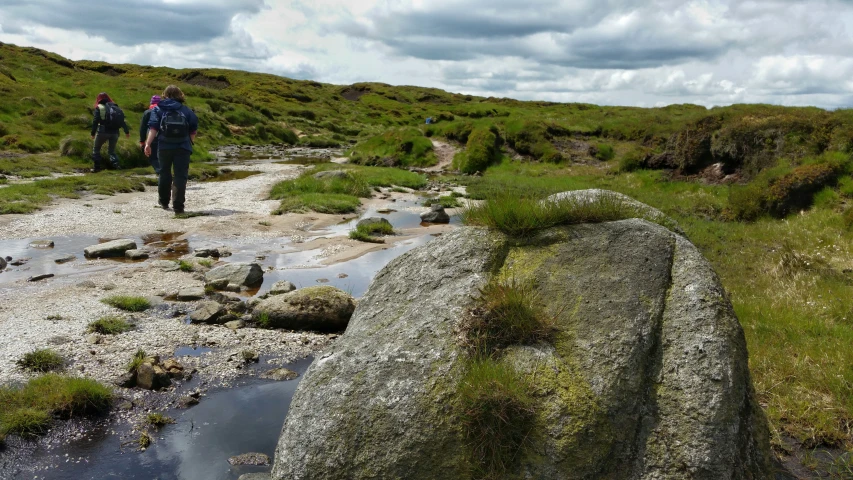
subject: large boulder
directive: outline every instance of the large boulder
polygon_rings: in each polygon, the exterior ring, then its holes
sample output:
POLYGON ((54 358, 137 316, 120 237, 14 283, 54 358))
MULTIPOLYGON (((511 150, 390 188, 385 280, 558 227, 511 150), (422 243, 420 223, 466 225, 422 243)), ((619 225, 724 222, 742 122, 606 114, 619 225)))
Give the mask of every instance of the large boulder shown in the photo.
POLYGON ((245 288, 258 287, 263 281, 263 269, 258 263, 232 263, 214 268, 204 274, 206 283, 218 289, 225 290, 239 290, 245 288))
POLYGON ((688 240, 654 223, 634 219, 554 228, 523 244, 482 228, 460 228, 393 260, 378 274, 358 306, 345 333, 311 365, 297 389, 277 447, 272 479, 404 478, 412 480, 472 478, 479 466, 466 425, 460 387, 474 360, 460 345, 460 320, 471 314, 476 299, 491 276, 536 286, 537 298, 554 318, 557 330, 547 342, 507 346, 496 360, 528 384, 530 403, 521 448, 504 453, 508 471, 497 478, 551 479, 769 479, 768 426, 751 387, 744 334, 717 278, 708 263, 688 240))
POLYGON ((341 331, 345 329, 355 308, 355 302, 352 296, 337 288, 330 286, 316 286, 299 289, 285 294, 272 296, 259 303, 254 309, 255 319, 262 320, 263 326, 296 330, 331 331, 341 331))
POLYGON ((582 205, 590 205, 594 204, 612 206, 618 206, 625 210, 631 211, 633 216, 651 221, 667 227, 680 234, 684 235, 677 222, 659 210, 618 192, 600 189, 585 189, 557 193, 550 196, 545 200, 554 202, 569 201, 582 205))
POLYGON ((125 257, 125 251, 138 249, 136 243, 130 239, 120 239, 86 247, 84 250, 84 255, 88 258, 121 257, 125 257))

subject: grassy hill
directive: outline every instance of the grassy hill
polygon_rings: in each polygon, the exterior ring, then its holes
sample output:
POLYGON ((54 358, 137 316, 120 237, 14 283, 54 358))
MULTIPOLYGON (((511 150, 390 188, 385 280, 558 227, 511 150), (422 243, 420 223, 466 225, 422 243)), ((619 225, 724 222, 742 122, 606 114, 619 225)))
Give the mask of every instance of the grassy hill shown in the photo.
MULTIPOLYGON (((521 101, 454 94, 434 89, 366 83, 343 86, 288 79, 272 75, 213 69, 174 69, 71 60, 37 49, 0 44, 0 173, 25 176, 68 171, 88 166, 90 110, 97 92, 106 91, 125 109, 130 124, 136 127, 151 95, 173 83, 182 87, 201 122, 196 160, 206 160, 208 150, 223 144, 290 144, 346 147, 355 164, 386 166, 426 166, 437 161, 429 138, 439 138, 460 147, 453 166, 463 172, 483 175, 455 177, 475 199, 510 191, 518 197, 538 197, 566 189, 598 187, 620 191, 672 215, 718 270, 746 333, 756 391, 771 421, 774 445, 783 456, 791 445, 853 449, 853 197, 853 111, 740 104, 710 109, 689 104, 650 109, 521 101)), ((50 200, 50 194, 71 195, 80 190, 107 192, 144 188, 140 170, 123 170, 41 182, 55 183, 0 188, 0 213, 27 212, 50 200)), ((146 165, 132 139, 121 152, 126 166, 146 165)), ((850 455, 832 459, 836 472, 853 472, 850 455)), ((197 176, 215 169, 197 161, 193 167, 197 176)))

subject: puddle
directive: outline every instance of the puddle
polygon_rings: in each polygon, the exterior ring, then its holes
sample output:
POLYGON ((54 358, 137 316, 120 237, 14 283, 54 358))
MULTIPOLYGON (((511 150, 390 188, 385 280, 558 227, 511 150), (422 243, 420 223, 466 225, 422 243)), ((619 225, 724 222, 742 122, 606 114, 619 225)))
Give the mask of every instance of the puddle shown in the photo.
POLYGON ((195 357, 199 357, 205 353, 212 352, 213 350, 212 348, 197 346, 182 346, 177 348, 174 352, 174 357, 182 357, 186 356, 195 357))
POLYGON ((203 397, 198 405, 185 410, 165 412, 176 420, 176 424, 164 426, 159 432, 152 432, 155 441, 145 452, 138 452, 131 446, 119 447, 127 438, 116 432, 94 432, 89 438, 47 450, 41 445, 36 448, 32 462, 28 462, 26 470, 10 473, 16 478, 36 478, 46 480, 98 480, 112 478, 147 480, 236 480, 241 474, 268 471, 270 467, 230 467, 228 457, 250 452, 266 453, 272 459, 279 435, 295 389, 313 359, 307 358, 285 366, 301 375, 294 380, 277 382, 248 379, 246 384, 225 390, 214 391, 203 397))
POLYGON ((260 174, 263 172, 257 171, 240 170, 238 171, 232 171, 218 175, 218 176, 205 179, 203 182, 222 182, 226 181, 239 180, 247 178, 251 176, 260 174))

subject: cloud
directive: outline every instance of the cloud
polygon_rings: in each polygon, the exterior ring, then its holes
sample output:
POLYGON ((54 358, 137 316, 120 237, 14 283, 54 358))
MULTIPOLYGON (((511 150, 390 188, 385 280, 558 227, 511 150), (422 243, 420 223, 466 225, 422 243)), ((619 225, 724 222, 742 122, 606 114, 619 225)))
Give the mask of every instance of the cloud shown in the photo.
POLYGON ((259 13, 264 7, 264 0, 182 0, 151 0, 145 1, 113 0, 106 2, 96 2, 57 0, 4 0, 0 20, 5 32, 18 33, 29 24, 82 32, 93 37, 101 37, 116 45, 131 46, 140 44, 165 42, 182 45, 205 42, 228 34, 232 19, 239 14, 250 15, 259 13))

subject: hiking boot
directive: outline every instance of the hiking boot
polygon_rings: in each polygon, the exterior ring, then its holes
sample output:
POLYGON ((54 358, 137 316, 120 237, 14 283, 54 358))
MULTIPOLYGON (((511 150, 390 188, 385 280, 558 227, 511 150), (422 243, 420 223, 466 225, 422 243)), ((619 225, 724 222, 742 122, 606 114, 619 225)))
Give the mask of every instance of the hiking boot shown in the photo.
POLYGON ((183 208, 175 207, 173 208, 175 215, 183 214, 184 213, 184 209, 183 208))

